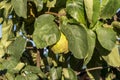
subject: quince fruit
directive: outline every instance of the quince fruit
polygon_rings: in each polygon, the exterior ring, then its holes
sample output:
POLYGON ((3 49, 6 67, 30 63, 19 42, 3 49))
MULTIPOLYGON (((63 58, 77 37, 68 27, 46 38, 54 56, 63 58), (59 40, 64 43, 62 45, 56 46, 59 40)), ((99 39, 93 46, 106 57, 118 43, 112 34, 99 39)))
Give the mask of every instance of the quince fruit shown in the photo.
POLYGON ((56 54, 63 53, 68 53, 68 41, 63 33, 61 31, 61 36, 58 42, 52 46, 51 50, 56 54))

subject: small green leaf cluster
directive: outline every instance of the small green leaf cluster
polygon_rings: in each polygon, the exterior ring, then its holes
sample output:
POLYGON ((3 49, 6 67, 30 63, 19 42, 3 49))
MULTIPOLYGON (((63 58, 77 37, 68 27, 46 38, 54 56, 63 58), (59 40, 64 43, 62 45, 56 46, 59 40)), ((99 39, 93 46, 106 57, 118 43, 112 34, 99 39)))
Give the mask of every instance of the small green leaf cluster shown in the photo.
MULTIPOLYGON (((2 26, 1 30, 2 36, 0 39, 0 80, 79 80, 79 79, 83 80, 88 77, 90 80, 93 79, 98 80, 102 78, 108 80, 116 79, 120 79, 120 74, 119 70, 120 64, 120 42, 116 39, 120 37, 120 23, 117 19, 116 11, 120 8, 120 4, 119 0, 0 0, 0 25, 2 26), (60 40, 61 32, 65 36, 68 42, 68 49, 67 53, 61 52, 60 54, 56 54, 50 49, 60 40), (99 70, 93 70, 98 68, 96 67, 103 67, 99 70), (85 72, 86 77, 83 76, 85 72)), ((63 46, 65 45, 63 42, 63 46)))

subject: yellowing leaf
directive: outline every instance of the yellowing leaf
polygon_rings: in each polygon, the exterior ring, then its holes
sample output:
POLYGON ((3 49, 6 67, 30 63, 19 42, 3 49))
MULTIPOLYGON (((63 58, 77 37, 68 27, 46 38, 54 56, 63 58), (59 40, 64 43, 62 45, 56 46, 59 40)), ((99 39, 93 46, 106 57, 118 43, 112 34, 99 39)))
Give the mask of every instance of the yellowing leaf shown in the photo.
POLYGON ((111 66, 116 67, 120 67, 120 57, 119 53, 118 46, 115 46, 109 54, 105 56, 102 56, 105 61, 111 66))
POLYGON ((56 1, 57 0, 51 0, 53 1, 49 0, 47 2, 47 7, 52 8, 50 7, 55 7, 56 1))

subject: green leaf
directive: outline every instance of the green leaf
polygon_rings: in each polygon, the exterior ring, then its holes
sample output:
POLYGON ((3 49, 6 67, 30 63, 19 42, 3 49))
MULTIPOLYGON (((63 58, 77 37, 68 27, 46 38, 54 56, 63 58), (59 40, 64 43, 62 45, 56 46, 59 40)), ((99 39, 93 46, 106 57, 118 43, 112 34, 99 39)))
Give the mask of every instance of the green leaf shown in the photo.
POLYGON ((5 60, 2 64, 2 65, 5 70, 6 68, 8 72, 15 73, 14 70, 14 69, 17 65, 18 62, 14 59, 9 59, 11 60, 5 60), (8 64, 9 64, 9 65, 8 66, 8 64))
POLYGON ((5 52, 4 48, 2 44, 0 44, 0 58, 2 58, 4 56, 5 52))
POLYGON ((90 26, 94 27, 93 26, 97 21, 99 19, 100 7, 100 0, 84 0, 85 8, 87 16, 89 23, 93 24, 90 26))
POLYGON ((60 80, 62 76, 62 68, 61 67, 55 68, 53 67, 50 71, 50 80, 60 80))
POLYGON ((120 57, 119 52, 117 44, 108 55, 104 55, 102 56, 105 61, 111 66, 116 67, 120 67, 120 57))
POLYGON ((15 78, 13 74, 7 72, 5 75, 6 78, 10 80, 14 80, 14 78, 15 78))
POLYGON ((43 8, 43 0, 33 0, 36 5, 37 11, 40 12, 43 8))
POLYGON ((118 9, 119 7, 120 9, 120 5, 119 0, 102 0, 101 5, 101 10, 100 17, 103 18, 110 18, 115 15, 115 14, 118 9))
POLYGON ((22 71, 29 73, 32 73, 40 75, 41 78, 46 78, 46 75, 42 72, 40 68, 33 66, 29 66, 29 65, 25 67, 22 71))
POLYGON ((67 0, 66 7, 66 11, 67 9, 68 14, 70 14, 74 19, 83 24, 86 24, 85 16, 84 9, 83 0, 67 0))
POLYGON ((63 68, 63 73, 65 80, 78 80, 77 77, 77 76, 74 71, 70 68, 63 68))
POLYGON ((103 48, 107 49, 108 50, 113 50, 111 49, 115 46, 116 38, 116 34, 112 28, 110 28, 98 26, 96 30, 98 40, 103 48))
POLYGON ((27 18, 27 0, 12 0, 11 3, 14 9, 16 14, 20 17, 27 18))
POLYGON ((24 76, 20 75, 19 75, 15 77, 15 80, 26 80, 24 76))
POLYGON ((40 16, 36 19, 34 27, 35 27, 35 29, 33 35, 33 39, 38 49, 39 48, 43 48, 51 45, 54 44, 59 40, 60 36, 60 32, 56 23, 53 21, 55 18, 54 16, 47 14, 45 14, 40 16))
POLYGON ((39 77, 35 74, 30 73, 28 74, 24 75, 26 76, 19 75, 15 77, 15 80, 39 80, 39 77))
POLYGON ((39 77, 35 74, 29 73, 31 74, 27 74, 27 76, 26 74, 27 80, 39 80, 39 77))
POLYGON ((86 55, 88 50, 88 47, 87 34, 86 30, 81 26, 79 25, 62 25, 61 28, 62 31, 65 35, 68 40, 69 51, 70 50, 71 51, 75 58, 81 59, 85 58, 86 55))
POLYGON ((89 64, 87 63, 91 60, 94 50, 96 41, 96 37, 95 33, 91 30, 87 30, 88 36, 88 50, 87 54, 85 58, 84 65, 89 64))
POLYGON ((18 38, 12 43, 8 46, 8 54, 9 54, 17 60, 19 60, 22 55, 23 51, 24 52, 26 45, 26 38, 25 40, 22 36, 18 36, 20 37, 16 37, 18 38))

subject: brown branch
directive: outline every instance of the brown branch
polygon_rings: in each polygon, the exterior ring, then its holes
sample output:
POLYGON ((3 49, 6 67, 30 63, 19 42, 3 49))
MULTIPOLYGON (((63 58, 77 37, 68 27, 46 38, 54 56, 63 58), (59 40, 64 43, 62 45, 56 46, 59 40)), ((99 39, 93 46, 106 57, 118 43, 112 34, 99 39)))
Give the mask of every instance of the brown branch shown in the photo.
POLYGON ((84 72, 89 71, 100 70, 101 69, 110 68, 110 66, 106 67, 105 67, 99 66, 101 67, 97 67, 86 69, 84 69, 79 72, 76 72, 76 75, 78 75, 84 72))
POLYGON ((26 49, 32 50, 37 50, 36 62, 36 66, 40 68, 41 65, 40 64, 41 57, 40 56, 40 51, 37 49, 35 48, 37 47, 31 47, 33 46, 29 47, 26 47, 26 49))
MULTIPOLYGON (((86 69, 86 71, 91 71, 96 70, 103 69, 103 67, 96 67, 92 68, 86 69)), ((104 68, 108 68, 110 67, 106 67, 104 68)))
POLYGON ((40 68, 40 52, 37 48, 37 58, 36 56, 37 65, 36 66, 40 68))
POLYGON ((51 14, 56 16, 59 17, 60 15, 56 13, 52 12, 44 12, 47 14, 51 14))
POLYGON ((36 49, 33 47, 26 47, 26 49, 36 49))
POLYGON ((54 15, 58 17, 67 15, 65 14, 60 14, 53 12, 45 12, 46 14, 50 14, 54 15))
MULTIPOLYGON (((86 69, 84 69, 79 72, 75 72, 76 74, 77 75, 78 75, 84 72, 89 71, 99 70, 107 68, 111 68, 111 66, 104 67, 100 66, 101 67, 97 67, 86 69)), ((118 68, 116 69, 120 68, 120 67, 115 67, 113 68, 118 68)), ((118 71, 120 71, 119 69, 118 71)))

